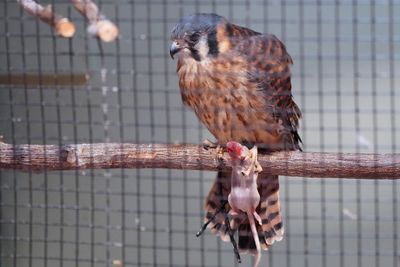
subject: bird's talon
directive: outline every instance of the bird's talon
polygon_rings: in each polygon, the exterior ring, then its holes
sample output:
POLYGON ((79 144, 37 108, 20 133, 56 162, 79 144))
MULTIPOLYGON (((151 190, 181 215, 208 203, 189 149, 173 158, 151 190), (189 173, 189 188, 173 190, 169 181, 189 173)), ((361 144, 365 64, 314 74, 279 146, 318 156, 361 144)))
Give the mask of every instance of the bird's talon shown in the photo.
POLYGON ((205 139, 202 144, 203 144, 203 148, 207 150, 214 148, 217 148, 218 147, 218 143, 217 142, 213 142, 208 139, 205 139))
POLYGON ((224 153, 224 149, 218 146, 217 149, 217 156, 218 160, 223 160, 224 153))
POLYGON ((219 161, 223 161, 223 157, 225 152, 227 151, 225 146, 219 145, 216 148, 216 153, 218 162, 219 161))

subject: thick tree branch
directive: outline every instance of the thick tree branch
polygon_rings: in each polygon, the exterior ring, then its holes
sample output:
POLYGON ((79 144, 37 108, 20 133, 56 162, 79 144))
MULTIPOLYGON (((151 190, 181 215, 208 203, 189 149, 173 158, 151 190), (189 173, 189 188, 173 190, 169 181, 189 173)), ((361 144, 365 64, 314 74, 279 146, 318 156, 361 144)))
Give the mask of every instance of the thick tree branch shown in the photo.
POLYGON ((89 24, 88 28, 88 32, 93 35, 99 37, 102 41, 106 42, 110 42, 115 40, 118 36, 119 32, 118 27, 114 23, 109 20, 102 14, 97 6, 93 1, 89 0, 70 0, 75 9, 79 11, 87 20, 89 24))
POLYGON ((44 7, 32 0, 17 0, 17 3, 29 14, 38 18, 49 25, 54 28, 55 32, 62 37, 69 38, 73 36, 75 32, 75 25, 66 18, 54 12, 52 6, 48 5, 44 7))
MULTIPOLYGON (((220 168, 230 168, 217 162, 215 149, 206 150, 196 145, 130 144, 103 143, 91 144, 65 145, 61 147, 54 145, 13 145, 0 143, 0 168, 7 169, 30 170, 34 171, 98 169, 125 168, 158 168, 204 170, 216 170, 220 168)), ((328 178, 333 177, 368 179, 400 179, 400 154, 354 154, 332 153, 302 152, 294 151, 292 152, 277 152, 259 156, 259 161, 264 170, 279 175, 328 178)))

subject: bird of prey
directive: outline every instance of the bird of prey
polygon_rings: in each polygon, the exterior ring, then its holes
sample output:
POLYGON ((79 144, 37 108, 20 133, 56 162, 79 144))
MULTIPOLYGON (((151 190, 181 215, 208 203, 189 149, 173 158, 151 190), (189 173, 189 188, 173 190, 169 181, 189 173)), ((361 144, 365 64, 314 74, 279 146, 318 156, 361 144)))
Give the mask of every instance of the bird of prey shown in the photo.
MULTIPOLYGON (((180 90, 183 103, 193 109, 199 119, 215 137, 218 145, 223 146, 230 141, 235 141, 250 147, 255 145, 265 151, 300 150, 301 140, 297 131, 301 113, 292 96, 291 89, 291 69, 292 59, 286 50, 285 46, 275 35, 263 34, 231 23, 225 18, 216 14, 194 14, 182 18, 174 28, 171 35, 170 57, 178 56, 177 69, 180 90)), ((206 220, 213 233, 220 235, 222 240, 235 242, 229 234, 238 231, 238 251, 256 253, 255 243, 248 220, 239 221, 235 219, 228 221, 226 214, 231 208, 227 200, 230 193, 230 172, 219 171, 216 180, 211 189, 205 202, 206 220)), ((260 203, 255 211, 261 216, 262 225, 257 225, 258 238, 263 249, 268 249, 274 242, 282 239, 284 231, 280 209, 278 176, 272 175, 265 170, 259 174, 257 184, 260 197, 260 203)))

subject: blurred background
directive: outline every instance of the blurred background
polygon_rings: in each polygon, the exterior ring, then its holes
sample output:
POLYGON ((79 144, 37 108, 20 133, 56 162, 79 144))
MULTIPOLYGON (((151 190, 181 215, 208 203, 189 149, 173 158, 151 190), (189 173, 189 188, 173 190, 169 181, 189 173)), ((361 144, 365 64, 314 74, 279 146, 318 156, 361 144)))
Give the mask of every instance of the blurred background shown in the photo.
MULTIPOLYGON (((400 77, 400 0, 299 0, 258 0, 250 1, 228 0, 211 1, 195 0, 182 1, 166 0, 109 0, 95 1, 107 17, 118 25, 121 34, 116 42, 104 43, 87 35, 85 21, 67 0, 51 1, 56 11, 70 18, 78 28, 73 39, 65 39, 55 36, 49 26, 24 13, 14 0, 2 0, 0 7, 0 133, 8 144, 56 144, 121 142, 144 143, 200 143, 206 138, 212 138, 193 113, 182 105, 175 71, 176 63, 169 58, 169 33, 180 17, 197 12, 215 12, 228 18, 231 22, 263 32, 273 33, 284 42, 293 59, 293 94, 303 113, 300 131, 305 151, 369 153, 400 153, 400 146, 400 77)), ((208 231, 199 239, 195 235, 203 221, 203 203, 216 173, 210 172, 167 170, 123 170, 51 171, 40 173, 0 170, 0 266, 83 266, 237 266, 230 243, 222 242, 208 231)), ((286 233, 284 240, 275 244, 262 258, 262 266, 400 266, 399 181, 387 181, 289 178, 280 176, 282 205, 286 233)), ((242 266, 252 266, 253 257, 243 256, 242 266)))

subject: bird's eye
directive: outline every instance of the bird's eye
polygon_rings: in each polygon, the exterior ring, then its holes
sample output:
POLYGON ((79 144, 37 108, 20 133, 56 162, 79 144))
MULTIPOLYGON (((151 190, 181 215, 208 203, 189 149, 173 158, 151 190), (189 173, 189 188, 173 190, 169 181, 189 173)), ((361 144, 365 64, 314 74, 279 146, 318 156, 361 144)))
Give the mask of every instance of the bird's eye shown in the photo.
POLYGON ((192 43, 197 43, 200 37, 200 35, 196 33, 192 34, 189 36, 189 41, 192 43))

